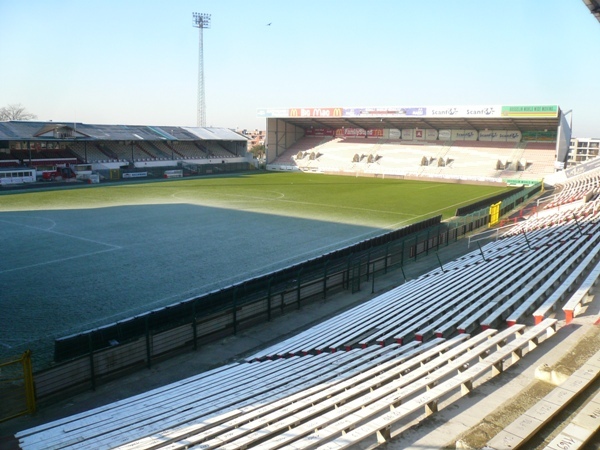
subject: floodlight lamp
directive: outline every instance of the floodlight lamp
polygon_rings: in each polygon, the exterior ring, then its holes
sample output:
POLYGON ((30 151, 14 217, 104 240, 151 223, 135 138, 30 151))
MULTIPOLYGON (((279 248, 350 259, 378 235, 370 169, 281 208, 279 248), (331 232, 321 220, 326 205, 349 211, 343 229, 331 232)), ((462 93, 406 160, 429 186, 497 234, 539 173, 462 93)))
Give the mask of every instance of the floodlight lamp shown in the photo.
POLYGON ((211 16, 210 14, 202 13, 193 13, 193 26, 200 28, 210 28, 210 24, 211 16))

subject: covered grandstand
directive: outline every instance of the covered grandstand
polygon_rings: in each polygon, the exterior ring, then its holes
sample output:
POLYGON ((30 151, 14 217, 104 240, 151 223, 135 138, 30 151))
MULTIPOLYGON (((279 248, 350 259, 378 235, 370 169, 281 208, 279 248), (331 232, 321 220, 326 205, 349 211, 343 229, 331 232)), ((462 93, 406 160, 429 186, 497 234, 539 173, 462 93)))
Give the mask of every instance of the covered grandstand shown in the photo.
POLYGON ((471 106, 280 108, 258 109, 258 116, 266 118, 267 138, 267 163, 270 170, 300 170, 313 172, 444 179, 494 182, 539 180, 565 167, 571 134, 570 125, 559 105, 477 105, 471 106))
POLYGON ((41 169, 59 164, 90 164, 95 171, 127 169, 178 168, 188 169, 190 173, 205 173, 217 164, 226 171, 226 167, 240 169, 248 166, 247 149, 247 138, 227 128, 208 128, 165 126, 121 125, 107 125, 27 121, 0 122, 0 167, 36 167, 41 169))

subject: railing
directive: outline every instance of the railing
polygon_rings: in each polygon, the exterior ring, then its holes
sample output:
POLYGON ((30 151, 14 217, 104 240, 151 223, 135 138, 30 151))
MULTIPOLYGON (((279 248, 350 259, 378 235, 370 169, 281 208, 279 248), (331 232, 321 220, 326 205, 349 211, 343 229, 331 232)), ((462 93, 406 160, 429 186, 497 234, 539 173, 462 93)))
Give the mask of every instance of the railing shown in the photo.
POLYGON ((0 363, 0 397, 2 400, 0 403, 0 422, 8 420, 22 415, 35 413, 36 407, 36 402, 32 372, 31 353, 28 349, 21 357, 6 362, 0 363))

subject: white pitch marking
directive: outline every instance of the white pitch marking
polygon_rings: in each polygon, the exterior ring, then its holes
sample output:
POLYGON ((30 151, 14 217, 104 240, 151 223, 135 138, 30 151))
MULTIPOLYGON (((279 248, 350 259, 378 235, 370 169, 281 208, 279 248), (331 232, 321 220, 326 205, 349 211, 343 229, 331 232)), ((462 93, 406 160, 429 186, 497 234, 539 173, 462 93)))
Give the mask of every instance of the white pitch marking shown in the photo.
MULTIPOLYGON (((225 196, 237 197, 262 201, 276 201, 302 205, 316 206, 318 207, 344 209, 354 211, 373 212, 390 214, 407 217, 408 216, 413 217, 417 217, 417 215, 393 211, 389 211, 374 209, 350 207, 350 206, 333 205, 309 202, 304 202, 285 199, 285 194, 275 191, 264 191, 267 192, 272 192, 277 193, 280 197, 274 198, 255 196, 251 196, 239 194, 234 194, 224 193, 225 196)), ((191 200, 179 197, 179 192, 172 194, 172 197, 184 201, 189 201, 191 200)), ((179 191, 182 192, 190 192, 188 191, 179 191)))
MULTIPOLYGON (((315 249, 295 256, 291 258, 287 258, 261 267, 241 275, 241 280, 245 276, 253 276, 255 273, 260 275, 262 271, 282 264, 289 261, 297 260, 303 256, 312 254, 321 251, 331 249, 347 242, 356 242, 356 239, 364 238, 370 235, 375 235, 376 231, 365 233, 315 249)), ((146 305, 151 306, 155 304, 161 305, 167 300, 181 298, 186 295, 196 292, 201 292, 195 295, 204 295, 208 289, 220 286, 226 286, 228 281, 240 278, 238 273, 238 276, 224 279, 219 283, 215 283, 208 285, 198 286, 192 289, 181 292, 170 296, 164 297, 146 305)), ((467 200, 447 207, 426 213, 415 217, 425 217, 448 208, 452 208, 471 201, 467 200)), ((385 227, 384 229, 392 229, 409 221, 408 219, 385 227)), ((122 311, 117 315, 121 315, 130 311, 134 311, 137 309, 131 309, 127 311, 122 311)), ((488 196, 483 195, 472 200, 474 200, 488 196)))
MULTIPOLYGON (((285 194, 277 191, 272 191, 261 191, 264 192, 271 192, 277 194, 277 198, 257 196, 252 196, 240 194, 220 193, 225 196, 238 197, 262 201, 266 201, 277 200, 285 197, 285 194)), ((183 191, 178 191, 170 196, 174 198, 186 202, 207 200, 203 199, 198 200, 192 197, 186 198, 179 196, 183 193, 189 193, 193 191, 185 190, 183 191)), ((216 198, 210 198, 208 202, 211 203, 220 203, 216 198)), ((195 190, 193 193, 196 194, 195 190)))
MULTIPOLYGON (((67 237, 97 244, 109 247, 113 249, 122 249, 122 247, 116 245, 103 242, 87 238, 76 236, 61 232, 55 231, 51 229, 46 229, 33 226, 29 225, 24 225, 0 219, 0 222, 24 227, 36 230, 59 235, 67 237)), ((51 227, 54 228, 56 224, 51 227)))
POLYGON ((69 257, 63 258, 47 261, 25 266, 16 267, 0 271, 0 274, 10 273, 11 272, 38 267, 46 265, 54 264, 76 259, 90 256, 103 253, 114 251, 122 248, 114 246, 114 248, 107 249, 94 252, 86 253, 69 257))
MULTIPOLYGON (((38 229, 45 230, 52 230, 57 224, 57 222, 51 219, 43 217, 35 216, 11 215, 11 219, 13 217, 20 217, 28 219, 36 219, 44 221, 50 222, 50 227, 46 229, 40 228, 38 229)), ((16 225, 24 226, 29 227, 33 227, 30 225, 24 225, 7 221, 4 222, 9 223, 16 225)))

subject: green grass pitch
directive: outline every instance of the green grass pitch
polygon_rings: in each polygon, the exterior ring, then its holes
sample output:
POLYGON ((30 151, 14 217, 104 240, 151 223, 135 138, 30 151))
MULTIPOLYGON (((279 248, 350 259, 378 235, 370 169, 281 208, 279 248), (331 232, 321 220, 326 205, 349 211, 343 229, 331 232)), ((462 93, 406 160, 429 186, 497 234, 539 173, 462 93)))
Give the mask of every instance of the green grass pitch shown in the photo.
POLYGON ((510 189, 506 187, 481 186, 458 184, 298 173, 256 173, 229 176, 188 179, 182 180, 91 186, 80 189, 53 190, 22 193, 0 197, 0 211, 18 211, 101 208, 115 206, 165 204, 178 204, 185 203, 300 218, 321 220, 387 229, 396 228, 440 214, 446 219, 453 216, 457 208, 510 189))
POLYGON ((121 183, 54 189, 49 186, 33 191, 0 194, 0 228, 2 232, 2 257, 0 261, 0 281, 3 310, 8 312, 0 327, 0 359, 17 356, 27 349, 34 350, 34 363, 40 367, 51 359, 54 338, 97 327, 190 298, 274 271, 439 214, 448 219, 459 207, 498 193, 506 188, 296 173, 247 173, 235 175, 189 179, 121 183))

